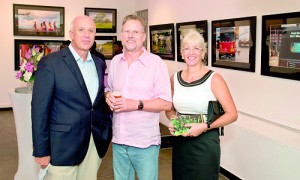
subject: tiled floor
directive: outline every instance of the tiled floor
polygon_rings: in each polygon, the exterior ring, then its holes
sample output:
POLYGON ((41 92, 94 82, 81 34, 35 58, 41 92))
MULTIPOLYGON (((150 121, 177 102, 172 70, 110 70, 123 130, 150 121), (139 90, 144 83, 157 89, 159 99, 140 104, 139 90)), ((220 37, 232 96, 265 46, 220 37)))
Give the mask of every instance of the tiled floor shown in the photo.
MULTIPOLYGON (((16 133, 13 114, 12 110, 8 110, 2 111, 0 109, 0 180, 13 180, 17 170, 18 156, 16 133)), ((166 149, 161 149, 159 159, 159 180, 171 180, 171 161, 172 151, 171 147, 166 149)), ((113 180, 112 160, 111 147, 107 153, 102 162, 98 175, 98 180, 113 180)), ((163 127, 161 130, 163 135, 165 135, 169 132, 163 127)), ((220 175, 220 180, 227 180, 224 176, 220 175)))

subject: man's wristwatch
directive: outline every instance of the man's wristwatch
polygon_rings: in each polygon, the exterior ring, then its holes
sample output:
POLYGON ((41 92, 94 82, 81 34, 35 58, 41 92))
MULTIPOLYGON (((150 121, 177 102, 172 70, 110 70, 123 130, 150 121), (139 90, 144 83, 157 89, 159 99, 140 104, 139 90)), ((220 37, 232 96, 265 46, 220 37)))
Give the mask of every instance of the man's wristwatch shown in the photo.
POLYGON ((144 107, 144 105, 142 101, 140 100, 139 99, 138 110, 142 110, 144 107))

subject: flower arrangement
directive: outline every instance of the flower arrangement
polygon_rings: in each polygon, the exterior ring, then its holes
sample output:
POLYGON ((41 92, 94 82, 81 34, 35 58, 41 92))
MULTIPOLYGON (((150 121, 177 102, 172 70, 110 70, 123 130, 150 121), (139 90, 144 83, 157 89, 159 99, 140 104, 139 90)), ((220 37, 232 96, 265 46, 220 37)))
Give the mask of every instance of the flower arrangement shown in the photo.
POLYGON ((32 45, 34 46, 30 47, 27 45, 23 45, 27 47, 22 47, 21 50, 21 57, 22 61, 20 67, 20 69, 16 75, 16 78, 19 79, 24 82, 33 83, 35 78, 35 73, 37 69, 37 65, 40 60, 43 57, 44 53, 44 49, 37 45, 32 45))

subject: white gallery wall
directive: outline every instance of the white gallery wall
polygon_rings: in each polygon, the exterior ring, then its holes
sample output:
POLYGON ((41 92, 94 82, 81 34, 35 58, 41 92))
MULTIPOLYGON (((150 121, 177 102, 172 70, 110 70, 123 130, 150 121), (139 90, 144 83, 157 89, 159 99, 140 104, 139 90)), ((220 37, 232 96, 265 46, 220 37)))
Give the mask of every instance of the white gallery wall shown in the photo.
MULTIPOLYGON (((209 68, 221 74, 227 82, 236 103, 239 113, 239 118, 237 122, 229 126, 225 127, 225 136, 221 138, 222 147, 221 160, 221 166, 242 179, 260 179, 264 180, 269 179, 300 179, 300 112, 298 104, 300 101, 300 82, 297 81, 264 76, 260 75, 261 65, 261 31, 262 15, 266 15, 299 11, 300 1, 298 0, 275 1, 271 0, 235 0, 221 1, 217 0, 213 1, 191 0, 147 0, 143 1, 137 1, 136 10, 148 9, 149 17, 149 25, 185 22, 193 21, 208 20, 209 46, 211 39, 211 20, 217 20, 253 16, 257 16, 256 53, 256 70, 254 73, 220 68, 212 68, 210 61, 209 68)), ((166 61, 171 74, 185 67, 183 63, 179 63, 171 61, 166 61)), ((209 61, 211 58, 211 49, 209 48, 209 61)))

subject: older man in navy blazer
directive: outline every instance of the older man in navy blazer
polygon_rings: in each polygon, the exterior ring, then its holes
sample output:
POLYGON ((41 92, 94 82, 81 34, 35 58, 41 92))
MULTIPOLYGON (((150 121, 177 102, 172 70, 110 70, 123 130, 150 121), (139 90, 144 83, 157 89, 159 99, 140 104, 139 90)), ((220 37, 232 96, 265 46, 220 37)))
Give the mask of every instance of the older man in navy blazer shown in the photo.
POLYGON ((46 176, 48 180, 65 179, 75 180, 96 179, 98 170, 101 163, 101 159, 105 154, 111 140, 112 132, 109 108, 105 102, 104 93, 104 83, 105 65, 103 61, 90 53, 89 50, 94 42, 96 32, 96 28, 92 19, 87 16, 78 16, 71 23, 70 31, 71 44, 66 48, 60 51, 51 53, 43 58, 38 64, 38 68, 33 89, 32 106, 32 118, 33 154, 37 163, 43 168, 49 165, 47 174, 46 176))

